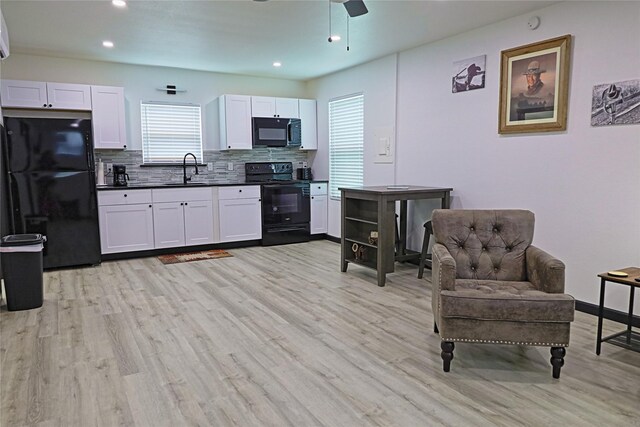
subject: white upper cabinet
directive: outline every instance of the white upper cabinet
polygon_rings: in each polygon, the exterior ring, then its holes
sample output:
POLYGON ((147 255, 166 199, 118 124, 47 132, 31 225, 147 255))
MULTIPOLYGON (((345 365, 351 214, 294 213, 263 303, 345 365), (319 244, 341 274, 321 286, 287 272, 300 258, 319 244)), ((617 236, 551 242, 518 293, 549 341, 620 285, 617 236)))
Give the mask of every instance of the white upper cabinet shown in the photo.
POLYGON ((251 109, 253 117, 270 117, 293 118, 299 118, 298 99, 292 98, 281 98, 269 97, 251 96, 251 109))
POLYGON ((95 149, 125 149, 127 144, 125 122, 125 104, 124 91, 122 87, 99 86, 91 86, 91 93, 93 109, 92 114, 92 119, 94 146, 95 149))
POLYGON ((316 100, 312 99, 299 99, 299 117, 301 121, 301 143, 300 150, 317 150, 318 145, 317 142, 317 111, 316 100))
POLYGON ((13 108, 39 108, 73 110, 92 110, 91 90, 89 85, 45 82, 13 80, 2 80, 1 88, 2 106, 13 108))
POLYGON ((224 150, 235 149, 252 149, 251 114, 252 110, 251 97, 242 95, 224 95, 219 98, 220 132, 220 149, 224 150))

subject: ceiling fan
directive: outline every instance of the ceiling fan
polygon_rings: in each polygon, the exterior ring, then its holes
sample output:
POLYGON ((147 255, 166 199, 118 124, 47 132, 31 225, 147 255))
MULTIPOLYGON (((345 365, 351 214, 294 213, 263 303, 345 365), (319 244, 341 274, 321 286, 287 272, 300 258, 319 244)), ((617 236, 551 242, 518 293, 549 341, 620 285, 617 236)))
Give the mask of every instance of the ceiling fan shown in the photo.
POLYGON ((364 0, 331 0, 332 2, 337 3, 342 3, 344 6, 349 16, 353 18, 354 17, 360 16, 368 13, 368 10, 363 1, 364 0))

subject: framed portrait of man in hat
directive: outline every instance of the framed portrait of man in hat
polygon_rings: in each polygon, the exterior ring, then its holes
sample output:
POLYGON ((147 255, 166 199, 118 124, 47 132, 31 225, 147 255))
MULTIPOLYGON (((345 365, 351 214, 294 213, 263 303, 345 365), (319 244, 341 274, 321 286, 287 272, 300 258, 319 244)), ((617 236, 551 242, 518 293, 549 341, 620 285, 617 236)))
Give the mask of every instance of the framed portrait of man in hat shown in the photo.
POLYGON ((569 68, 571 35, 559 37, 507 50, 501 52, 501 76, 499 126, 499 134, 558 131, 566 130, 569 68))

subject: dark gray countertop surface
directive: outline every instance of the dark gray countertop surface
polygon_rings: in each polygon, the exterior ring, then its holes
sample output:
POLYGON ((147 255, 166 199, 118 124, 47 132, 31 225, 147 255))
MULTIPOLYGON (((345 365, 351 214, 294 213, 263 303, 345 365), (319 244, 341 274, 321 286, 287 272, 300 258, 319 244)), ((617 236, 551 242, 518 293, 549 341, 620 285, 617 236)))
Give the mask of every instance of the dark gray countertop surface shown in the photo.
MULTIPOLYGON (((128 186, 116 186, 110 185, 102 186, 98 186, 97 190, 101 191, 110 190, 145 189, 156 189, 179 188, 197 188, 221 186, 256 185, 260 185, 260 183, 246 182, 245 181, 239 182, 211 182, 201 181, 185 184, 176 182, 172 183, 137 182, 130 182, 128 186)), ((309 183, 317 183, 328 182, 327 180, 313 180, 309 183)), ((290 182, 305 182, 295 180, 290 182)))

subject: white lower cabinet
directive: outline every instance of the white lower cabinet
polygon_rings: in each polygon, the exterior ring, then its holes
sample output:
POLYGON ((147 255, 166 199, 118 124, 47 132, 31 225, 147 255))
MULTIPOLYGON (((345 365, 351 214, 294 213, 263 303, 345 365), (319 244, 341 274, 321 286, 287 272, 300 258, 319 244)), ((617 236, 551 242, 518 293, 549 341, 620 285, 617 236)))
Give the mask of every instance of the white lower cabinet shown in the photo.
POLYGON ((156 248, 163 248, 183 246, 189 246, 209 244, 214 242, 214 216, 212 204, 212 194, 210 188, 186 188, 182 189, 153 189, 154 234, 156 248))
POLYGON ((328 206, 327 183, 310 183, 310 194, 311 198, 310 205, 310 234, 322 234, 328 232, 328 206))
POLYGON ((115 190, 111 191, 102 191, 98 193, 99 224, 102 254, 137 251, 154 249, 154 221, 152 203, 151 190, 115 190))
POLYGON ((185 239, 184 208, 183 203, 177 202, 168 202, 164 203, 155 203, 153 206, 155 248, 164 248, 181 246, 185 246, 185 239))
POLYGON ((219 216, 220 242, 231 242, 262 239, 260 186, 231 186, 219 188, 219 216))

